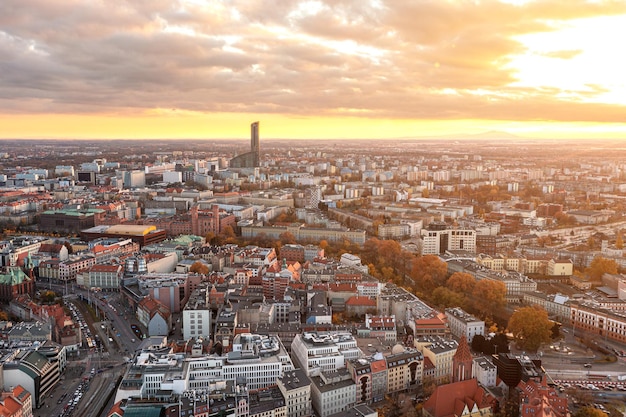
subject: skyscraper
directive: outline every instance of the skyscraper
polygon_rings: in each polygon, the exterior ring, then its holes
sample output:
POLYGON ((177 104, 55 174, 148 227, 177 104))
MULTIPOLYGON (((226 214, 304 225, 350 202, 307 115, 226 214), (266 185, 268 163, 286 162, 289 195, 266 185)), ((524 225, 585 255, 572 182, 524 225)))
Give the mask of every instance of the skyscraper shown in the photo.
POLYGON ((257 121, 251 124, 251 152, 255 155, 254 162, 254 167, 259 167, 260 155, 259 132, 259 122, 257 121))
POLYGON ((250 152, 235 156, 234 158, 230 160, 230 168, 251 168, 258 167, 260 162, 260 154, 259 125, 258 121, 251 124, 251 148, 250 152))

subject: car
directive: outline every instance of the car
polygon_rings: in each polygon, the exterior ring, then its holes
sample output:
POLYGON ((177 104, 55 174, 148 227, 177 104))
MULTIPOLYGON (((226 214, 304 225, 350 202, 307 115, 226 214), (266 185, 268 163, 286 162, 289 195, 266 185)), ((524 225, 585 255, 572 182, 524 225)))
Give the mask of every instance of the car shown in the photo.
POLYGON ((586 368, 591 368, 592 366, 592 364, 590 363, 585 363, 583 366, 586 368))

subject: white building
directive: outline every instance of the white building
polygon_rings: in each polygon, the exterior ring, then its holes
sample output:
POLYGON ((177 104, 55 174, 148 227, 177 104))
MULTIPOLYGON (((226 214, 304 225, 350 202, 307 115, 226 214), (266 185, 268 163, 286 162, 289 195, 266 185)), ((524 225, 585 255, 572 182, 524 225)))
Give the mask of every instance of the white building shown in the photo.
POLYGON ((445 229, 443 230, 422 230, 422 255, 429 255, 427 254, 438 255, 444 253, 449 250, 461 250, 473 253, 476 251, 476 231, 468 229, 445 229))
POLYGON ((209 304, 209 292, 207 288, 202 288, 194 291, 190 297, 182 312, 182 333, 184 340, 188 340, 202 337, 211 338, 211 310, 209 304))
POLYGON ((69 176, 73 177, 75 175, 75 171, 73 166, 64 166, 60 165, 55 167, 55 175, 60 176, 69 176))
POLYGON ((277 384, 277 379, 282 377, 287 372, 293 371, 294 367, 288 354, 279 339, 273 336, 264 336, 246 333, 235 336, 232 351, 223 356, 209 356, 187 359, 185 366, 185 373, 187 380, 187 389, 194 390, 206 389, 212 381, 221 379, 230 380, 236 380, 241 377, 245 378, 248 389, 253 390, 277 384))
POLYGON ((324 417, 343 412, 347 415, 347 411, 354 406, 356 402, 357 386, 346 369, 339 372, 322 372, 319 376, 311 377, 311 400, 313 408, 320 417, 324 417))
POLYGON ((480 384, 486 387, 496 387, 497 368, 488 357, 478 357, 473 359, 472 376, 477 379, 480 384))
POLYGON ((353 359, 358 359, 362 354, 361 350, 357 347, 357 342, 351 334, 346 332, 341 333, 311 332, 306 332, 303 334, 297 334, 291 344, 292 355, 308 376, 319 376, 322 371, 332 372, 346 367, 346 361, 353 359))
POLYGON ((470 344, 475 335, 484 335, 485 331, 485 322, 476 318, 472 315, 457 307, 458 308, 449 308, 445 310, 445 312, 450 330, 453 335, 459 338, 464 335, 470 344))
POLYGON ((182 172, 174 171, 166 171, 164 172, 163 173, 163 182, 170 183, 182 183, 182 172))

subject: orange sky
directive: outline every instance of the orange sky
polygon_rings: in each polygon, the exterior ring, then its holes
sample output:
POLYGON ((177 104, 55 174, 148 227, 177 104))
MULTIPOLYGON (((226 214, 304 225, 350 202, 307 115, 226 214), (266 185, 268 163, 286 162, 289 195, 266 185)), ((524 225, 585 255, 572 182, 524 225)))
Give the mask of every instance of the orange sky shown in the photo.
POLYGON ((626 138, 626 61, 622 56, 620 41, 626 38, 626 1, 539 0, 535 1, 367 0, 282 1, 269 7, 262 1, 159 0, 119 2, 85 2, 81 0, 3 0, 0 7, 0 138, 246 138, 252 121, 260 120, 262 138, 384 138, 471 134, 497 129, 525 137, 626 138))

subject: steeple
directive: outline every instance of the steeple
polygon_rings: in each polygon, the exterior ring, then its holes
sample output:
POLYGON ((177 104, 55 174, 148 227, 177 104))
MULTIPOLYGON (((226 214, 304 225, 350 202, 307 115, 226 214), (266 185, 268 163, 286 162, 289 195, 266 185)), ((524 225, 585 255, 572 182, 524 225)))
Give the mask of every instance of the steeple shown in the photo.
POLYGON ((467 339, 464 335, 460 338, 458 347, 455 354, 452 359, 453 363, 453 382, 463 381, 472 378, 472 369, 473 359, 467 339))

